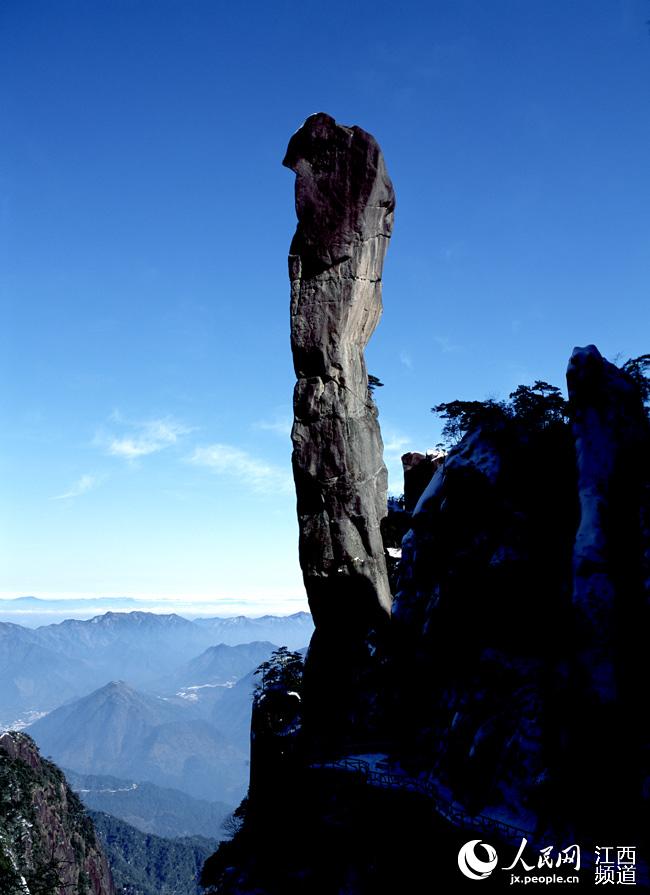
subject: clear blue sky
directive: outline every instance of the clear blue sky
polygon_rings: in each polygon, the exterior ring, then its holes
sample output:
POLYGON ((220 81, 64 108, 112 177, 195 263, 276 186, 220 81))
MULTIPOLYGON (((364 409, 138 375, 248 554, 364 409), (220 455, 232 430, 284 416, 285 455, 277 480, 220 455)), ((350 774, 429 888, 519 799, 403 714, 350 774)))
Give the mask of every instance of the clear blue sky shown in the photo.
POLYGON ((280 166, 288 138, 308 114, 320 110, 373 132, 383 147, 398 199, 395 228, 384 271, 385 315, 368 352, 369 368, 387 384, 377 393, 392 485, 399 490, 399 452, 435 446, 440 431, 429 407, 444 400, 507 395, 518 383, 543 378, 561 385, 572 346, 595 342, 607 356, 626 358, 650 351, 650 43, 647 0, 437 0, 433 2, 202 2, 198 0, 4 0, 0 5, 0 204, 2 594, 137 596, 240 601, 223 606, 289 611, 304 607, 298 563, 288 433, 293 377, 288 339, 287 249, 295 226, 292 174, 280 166))

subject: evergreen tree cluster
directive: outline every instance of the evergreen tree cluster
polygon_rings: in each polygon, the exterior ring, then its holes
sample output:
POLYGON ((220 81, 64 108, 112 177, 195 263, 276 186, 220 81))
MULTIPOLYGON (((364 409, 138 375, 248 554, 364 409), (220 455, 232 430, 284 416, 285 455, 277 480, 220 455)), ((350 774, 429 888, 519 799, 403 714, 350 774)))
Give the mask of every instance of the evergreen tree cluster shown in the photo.
POLYGON ((214 850, 217 841, 199 836, 176 838, 171 839, 143 833, 111 815, 92 811, 90 816, 109 860, 116 890, 123 895, 199 895, 200 889, 198 880, 203 864, 214 850))
POLYGON ((268 689, 281 688, 288 691, 300 692, 303 668, 303 658, 299 652, 290 651, 285 645, 273 651, 268 660, 260 664, 254 674, 260 678, 255 690, 256 697, 268 689))
MULTIPOLYGON (((442 432, 442 446, 448 449, 459 441, 467 433, 480 426, 494 427, 512 422, 522 426, 529 432, 537 432, 566 425, 570 419, 570 402, 564 398, 560 389, 542 380, 537 380, 531 385, 520 385, 504 400, 467 401, 459 400, 437 404, 431 410, 444 420, 442 432)), ((645 406, 650 409, 650 353, 628 360, 620 368, 638 387, 645 406)))

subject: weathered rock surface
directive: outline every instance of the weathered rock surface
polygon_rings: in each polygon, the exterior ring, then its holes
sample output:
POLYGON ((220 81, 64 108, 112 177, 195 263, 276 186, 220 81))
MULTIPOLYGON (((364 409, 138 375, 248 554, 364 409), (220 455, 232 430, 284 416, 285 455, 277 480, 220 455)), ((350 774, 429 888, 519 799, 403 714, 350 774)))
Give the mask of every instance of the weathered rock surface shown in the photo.
POLYGON ((564 834, 588 831, 599 836, 624 834, 628 820, 637 817, 647 766, 648 733, 640 707, 647 675, 644 644, 648 636, 647 593, 643 596, 643 557, 647 547, 642 502, 648 483, 648 424, 636 384, 591 347, 574 351, 568 373, 572 426, 557 423, 532 432, 513 418, 472 430, 450 453, 417 503, 403 546, 398 590, 392 616, 401 639, 400 666, 408 705, 401 749, 421 765, 431 762, 440 781, 471 811, 500 817, 524 829, 564 834), (625 787, 601 787, 597 781, 617 766, 627 768, 625 787))
POLYGON ((297 382, 294 390, 293 464, 300 535, 300 563, 316 628, 306 675, 318 664, 321 679, 329 678, 329 688, 349 685, 364 669, 377 645, 371 642, 390 614, 391 601, 380 524, 386 513, 387 479, 376 407, 369 392, 364 351, 382 312, 381 287, 382 265, 393 221, 394 195, 379 147, 373 137, 359 128, 339 125, 327 114, 313 114, 292 137, 283 164, 296 173, 296 209, 299 223, 288 255, 291 286, 291 342, 297 382))
POLYGON ((26 734, 10 732, 0 735, 0 787, 2 807, 0 814, 0 891, 5 895, 27 895, 31 892, 50 892, 57 895, 73 892, 83 895, 116 895, 106 858, 97 840, 94 828, 79 799, 68 786, 62 772, 50 762, 42 759, 33 741, 26 734))

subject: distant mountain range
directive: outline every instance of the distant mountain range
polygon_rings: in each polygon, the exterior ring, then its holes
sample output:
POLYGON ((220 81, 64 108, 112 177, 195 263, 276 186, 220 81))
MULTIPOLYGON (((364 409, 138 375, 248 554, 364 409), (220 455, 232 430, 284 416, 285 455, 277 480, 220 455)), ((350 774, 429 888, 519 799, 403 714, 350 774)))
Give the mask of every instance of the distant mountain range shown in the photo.
POLYGON ((253 691, 259 682, 253 670, 246 675, 232 688, 221 692, 212 709, 210 720, 222 729, 227 729, 232 742, 242 748, 249 748, 253 691))
POLYGON ((230 688, 241 678, 268 658, 276 647, 270 641, 254 642, 232 646, 221 643, 208 649, 188 662, 183 664, 169 674, 156 681, 152 689, 157 693, 174 694, 190 702, 198 703, 207 700, 213 701, 220 696, 212 692, 216 689, 230 688))
POLYGON ((90 598, 45 600, 32 596, 25 596, 11 599, 0 599, 0 622, 10 622, 31 627, 57 622, 65 618, 89 618, 107 611, 126 611, 149 608, 135 599, 126 597, 110 598, 90 598))
POLYGON ((0 621, 0 677, 3 683, 0 693, 0 727, 11 725, 28 712, 49 711, 66 701, 86 694, 113 679, 122 679, 139 688, 160 690, 161 681, 166 678, 168 688, 235 681, 266 657, 253 649, 249 658, 236 650, 255 640, 295 648, 307 645, 314 628, 309 613, 298 613, 286 617, 266 616, 255 620, 246 617, 204 619, 191 621, 175 614, 165 615, 141 612, 118 613, 109 612, 85 621, 74 619, 33 629, 0 621), (224 643, 235 651, 221 650, 199 659, 200 653, 224 643), (198 667, 202 662, 206 665, 205 677, 198 667), (194 660, 198 663, 196 667, 189 665, 194 660), (221 662, 218 673, 215 663, 221 662), (206 668, 212 662, 213 670, 206 668))
POLYGON ((223 820, 230 814, 235 806, 193 798, 179 790, 160 787, 151 783, 141 783, 105 775, 88 775, 65 769, 66 780, 88 809, 103 812, 119 818, 144 833, 167 837, 207 836, 212 839, 220 839, 223 820))
MULTIPOLYGON (((247 788, 250 733, 251 694, 257 681, 253 671, 280 645, 303 646, 309 641, 313 627, 310 615, 301 612, 287 617, 187 619, 174 614, 164 615, 135 611, 126 613, 108 612, 88 620, 73 619, 35 629, 9 623, 0 623, 0 729, 26 726, 42 750, 60 764, 80 774, 106 775, 183 792, 191 797, 236 806, 247 788)), ((143 832, 164 831, 143 804, 144 790, 136 794, 116 795, 112 802, 129 801, 131 814, 122 814, 129 822, 140 816, 143 832)), ((106 811, 106 794, 92 806, 106 811)))
MULTIPOLYGON (((26 596, 9 599, 0 599, 0 622, 8 622, 32 628, 71 619, 88 620, 95 616, 110 612, 120 613, 136 611, 147 613, 168 615, 173 614, 180 615, 189 620, 204 620, 209 624, 216 622, 234 623, 236 628, 243 618, 248 621, 264 623, 264 619, 279 619, 283 616, 266 616, 251 618, 247 616, 215 616, 215 610, 219 603, 214 604, 186 599, 165 600, 152 598, 106 597, 44 599, 33 596, 26 596)), ((267 639, 267 635, 259 633, 251 639, 267 639)), ((294 615, 305 615, 309 617, 309 613, 299 612, 294 615)))
POLYGON ((212 632, 212 642, 234 645, 255 640, 259 641, 266 640, 279 645, 284 645, 294 650, 307 646, 314 630, 314 626, 311 614, 306 612, 298 612, 288 616, 267 615, 257 618, 251 618, 246 616, 205 618, 195 618, 195 625, 212 632))
POLYGON ((114 681, 80 699, 57 708, 28 729, 42 752, 61 765, 81 773, 107 775, 178 789, 194 797, 237 804, 245 792, 248 774, 248 752, 212 723, 197 717, 191 704, 176 702, 138 692, 121 681, 114 681))

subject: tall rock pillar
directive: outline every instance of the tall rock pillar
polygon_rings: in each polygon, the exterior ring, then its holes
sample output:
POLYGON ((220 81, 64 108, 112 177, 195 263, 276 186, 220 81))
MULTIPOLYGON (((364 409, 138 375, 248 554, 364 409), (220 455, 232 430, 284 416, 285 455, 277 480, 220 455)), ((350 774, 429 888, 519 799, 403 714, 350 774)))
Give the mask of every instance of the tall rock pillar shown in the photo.
POLYGON ((310 648, 306 672, 306 722, 309 727, 309 705, 313 707, 312 717, 334 734, 362 727, 367 730, 371 705, 351 705, 347 696, 356 687, 363 691, 362 677, 370 673, 382 631, 390 614, 391 599, 380 528, 386 510, 387 477, 376 407, 369 392, 364 350, 382 314, 381 283, 383 261, 393 222, 394 194, 377 141, 360 128, 338 125, 331 116, 321 113, 310 116, 291 139, 283 164, 296 173, 295 195, 298 223, 288 256, 291 285, 291 342, 297 382, 294 390, 293 461, 300 535, 300 562, 316 629, 310 648))

